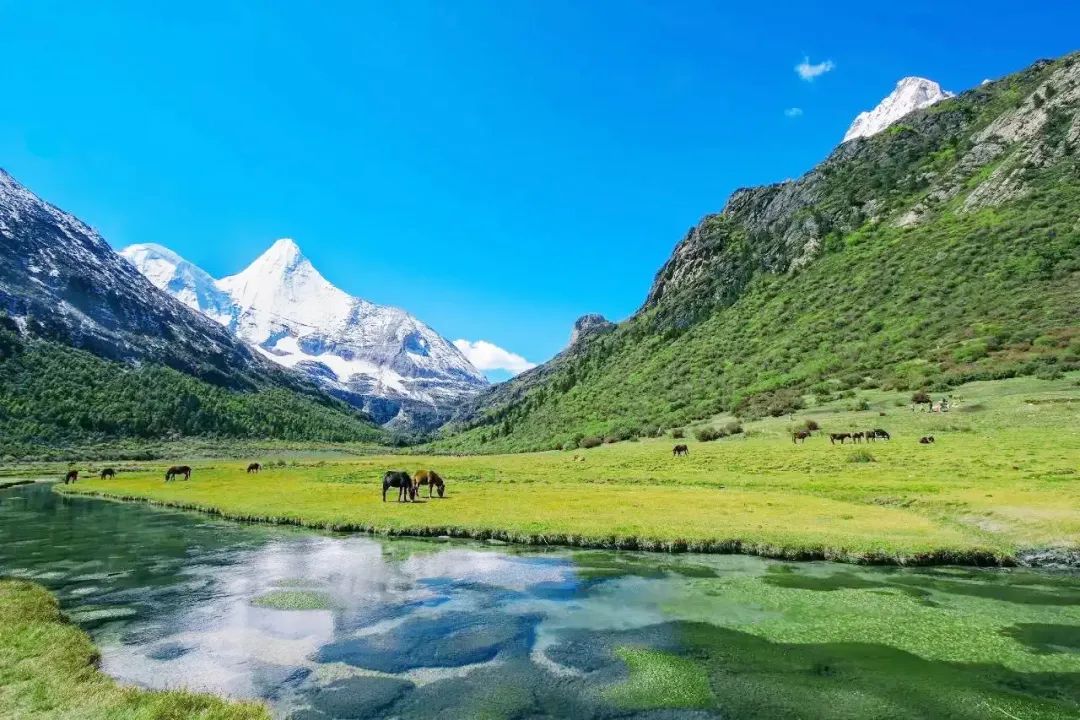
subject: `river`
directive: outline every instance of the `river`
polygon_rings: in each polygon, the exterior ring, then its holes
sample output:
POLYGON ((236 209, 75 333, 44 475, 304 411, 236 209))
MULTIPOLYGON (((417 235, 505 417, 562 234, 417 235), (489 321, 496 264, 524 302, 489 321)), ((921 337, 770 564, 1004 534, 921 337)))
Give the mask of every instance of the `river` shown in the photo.
POLYGON ((340 718, 696 718, 857 717, 1080 717, 1080 582, 1076 575, 1018 570, 860 568, 826 563, 794 564, 740 556, 665 555, 509 547, 472 542, 372 538, 222 521, 197 514, 91 499, 59 497, 46 484, 0 489, 0 574, 36 580, 57 594, 65 611, 92 636, 102 652, 102 669, 123 682, 158 688, 181 687, 267 701, 276 716, 296 720, 340 718))

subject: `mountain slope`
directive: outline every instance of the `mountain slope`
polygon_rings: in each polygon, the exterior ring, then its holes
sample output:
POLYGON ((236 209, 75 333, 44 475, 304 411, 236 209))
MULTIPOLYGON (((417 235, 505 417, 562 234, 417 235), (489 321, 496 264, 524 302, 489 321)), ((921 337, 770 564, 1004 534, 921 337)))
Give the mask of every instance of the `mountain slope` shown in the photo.
POLYGON ((0 314, 3 337, 0 349, 0 426, 5 442, 52 442, 60 438, 132 434, 132 430, 102 417, 106 405, 122 402, 125 393, 146 393, 144 377, 151 374, 161 382, 155 394, 165 408, 179 404, 188 408, 190 417, 164 421, 134 434, 211 433, 274 436, 269 423, 252 423, 250 412, 263 393, 274 393, 275 404, 290 416, 288 437, 370 439, 382 436, 365 418, 319 392, 314 386, 266 361, 218 325, 158 290, 84 223, 37 198, 0 169, 0 314), (208 407, 199 404, 210 397, 218 398, 218 409, 207 415, 208 407), (103 393, 101 385, 108 377, 113 397, 103 393), (75 396, 84 400, 77 408, 70 404, 75 396), (237 413, 249 415, 247 421, 239 422, 237 413), (305 414, 320 420, 303 421, 305 414))
POLYGON ((730 409, 748 415, 789 412, 803 403, 850 393, 859 387, 940 388, 965 380, 1030 373, 1051 374, 1080 365, 1080 165, 1080 64, 1076 55, 1033 67, 910 114, 881 133, 842 144, 825 161, 798 180, 734 192, 722 213, 708 216, 685 236, 658 274, 643 306, 632 318, 573 353, 566 354, 482 395, 469 413, 448 427, 440 444, 456 449, 521 450, 572 444, 585 435, 627 435, 660 426, 674 427, 730 409))
POLYGON ((349 295, 328 282, 302 254, 294 241, 281 238, 241 273, 217 280, 174 253, 157 245, 133 245, 120 253, 158 287, 221 324, 275 363, 302 371, 329 392, 367 411, 375 419, 399 429, 429 429, 442 423, 456 407, 488 385, 486 380, 450 342, 401 309, 377 305, 349 295))

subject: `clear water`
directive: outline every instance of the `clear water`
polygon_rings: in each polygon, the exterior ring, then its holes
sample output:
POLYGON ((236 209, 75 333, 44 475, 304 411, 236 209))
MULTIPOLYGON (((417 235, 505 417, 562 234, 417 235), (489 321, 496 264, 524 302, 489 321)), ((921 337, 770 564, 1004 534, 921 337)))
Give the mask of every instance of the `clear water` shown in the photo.
POLYGON ((1065 717, 1080 705, 1079 674, 1068 669, 1080 656, 1080 583, 1072 576, 958 570, 899 571, 820 564, 795 565, 735 556, 680 556, 525 549, 472 543, 369 538, 219 521, 200 515, 97 500, 59 497, 43 484, 0 491, 0 574, 39 581, 57 594, 66 612, 92 635, 102 652, 102 669, 123 681, 160 689, 180 686, 232 696, 266 699, 277 716, 303 720, 338 718, 649 718, 784 717, 797 708, 801 717, 1008 717, 1065 717), (1016 655, 966 663, 962 648, 954 658, 930 658, 897 647, 921 641, 800 643, 800 629, 818 622, 814 602, 840 602, 844 592, 887 609, 906 602, 911 617, 927 623, 950 611, 966 623, 960 604, 977 603, 971 618, 1001 617, 1000 641, 1016 655), (618 648, 648 648, 693 659, 710 678, 712 698, 704 707, 662 707, 687 703, 653 692, 633 701, 607 692, 630 676, 618 648), (1032 659, 1046 664, 1031 673, 1015 667, 1032 659), (753 634, 754 627, 788 638, 782 641, 753 634), (971 703, 955 702, 958 693, 970 693, 971 703), (851 703, 848 715, 829 703, 851 703))

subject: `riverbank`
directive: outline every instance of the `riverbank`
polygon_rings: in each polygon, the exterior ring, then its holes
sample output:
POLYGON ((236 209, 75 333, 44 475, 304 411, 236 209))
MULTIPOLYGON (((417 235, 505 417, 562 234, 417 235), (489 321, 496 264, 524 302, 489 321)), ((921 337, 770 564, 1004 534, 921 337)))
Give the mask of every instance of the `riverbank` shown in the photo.
MULTIPOLYGON (((544 545, 672 551, 735 552, 790 559, 825 559, 860 563, 1010 565, 1025 557, 1064 557, 1080 548, 1080 436, 1060 430, 1080 425, 1080 389, 1070 381, 1018 380, 968 384, 953 396, 957 409, 950 414, 913 413, 899 393, 868 392, 853 411, 840 402, 789 418, 771 418, 744 424, 744 432, 713 442, 666 438, 607 444, 593 449, 511 455, 451 456, 391 454, 317 459, 302 456, 265 462, 262 473, 247 475, 244 460, 192 460, 192 480, 163 483, 164 464, 117 465, 117 478, 81 480, 58 491, 203 511, 231 519, 393 535, 452 536, 544 545), (432 468, 447 478, 447 498, 408 504, 381 501, 381 476, 386 470, 432 468), (855 446, 831 444, 824 433, 871 427, 888 428, 893 439, 855 446), (823 429, 804 443, 791 442, 790 426, 810 420, 823 429), (673 442, 688 443, 689 457, 672 457, 673 442), (933 446, 917 442, 924 435, 936 436, 933 446)), ((80 467, 89 476, 96 466, 80 467)))
POLYGON ((149 720, 161 718, 199 718, 203 720, 269 720, 269 715, 261 703, 231 702, 212 696, 181 691, 151 691, 121 686, 97 669, 98 653, 88 636, 64 617, 52 595, 39 585, 22 581, 0 579, 0 698, 0 718, 78 719, 83 720, 149 720))

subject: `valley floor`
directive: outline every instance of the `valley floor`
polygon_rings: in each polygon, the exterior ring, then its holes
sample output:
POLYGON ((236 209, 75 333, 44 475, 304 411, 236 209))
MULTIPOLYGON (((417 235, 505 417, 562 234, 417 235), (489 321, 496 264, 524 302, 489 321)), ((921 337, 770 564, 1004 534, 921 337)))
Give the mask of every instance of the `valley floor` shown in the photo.
POLYGON ((201 510, 237 519, 394 534, 467 536, 517 542, 645 549, 741 552, 788 558, 824 558, 858 562, 933 563, 1013 563, 1041 550, 1050 559, 1075 559, 1080 552, 1080 383, 1074 374, 1058 380, 1019 379, 968 384, 951 393, 954 409, 946 415, 912 411, 905 394, 866 390, 856 397, 787 417, 745 423, 745 433, 706 443, 669 437, 608 445, 589 450, 494 456, 430 456, 298 457, 267 462, 262 474, 247 475, 245 461, 195 460, 192 480, 163 483, 164 463, 128 470, 119 462, 117 479, 81 481, 58 490, 201 510), (447 479, 447 498, 400 505, 392 489, 385 504, 381 499, 381 476, 387 469, 415 470, 432 467, 447 479), (830 444, 828 432, 887 428, 893 440, 851 446, 830 444), (822 430, 803 444, 793 444, 789 428, 808 419, 818 422, 822 430), (672 457, 672 444, 688 443, 689 457, 672 457), (935 435, 934 445, 918 444, 923 435, 935 435))
POLYGON ((199 718, 203 720, 266 720, 269 716, 263 705, 247 702, 232 702, 211 696, 181 691, 151 691, 121 686, 96 668, 98 655, 88 636, 61 614, 54 598, 41 586, 24 581, 0 580, 0 649, 0 718, 79 718, 83 720, 135 720, 139 718, 199 718))

